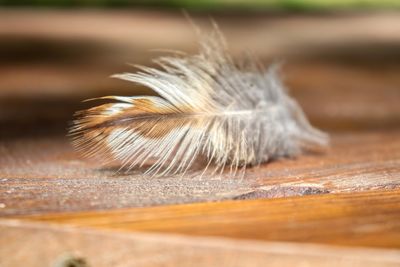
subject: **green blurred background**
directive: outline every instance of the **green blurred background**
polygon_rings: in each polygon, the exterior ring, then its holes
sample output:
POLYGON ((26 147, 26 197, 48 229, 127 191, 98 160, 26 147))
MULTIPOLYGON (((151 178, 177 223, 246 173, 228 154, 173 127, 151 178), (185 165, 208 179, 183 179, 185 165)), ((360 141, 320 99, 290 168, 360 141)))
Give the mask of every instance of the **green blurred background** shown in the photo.
POLYGON ((252 10, 276 10, 297 11, 301 10, 308 11, 332 10, 345 9, 352 9, 357 10, 361 9, 392 8, 400 8, 400 1, 396 0, 246 0, 172 0, 168 1, 156 0, 79 0, 0 0, 0 5, 11 6, 41 6, 64 7, 154 7, 177 8, 181 8, 193 10, 221 10, 232 9, 241 10, 245 9, 252 10))

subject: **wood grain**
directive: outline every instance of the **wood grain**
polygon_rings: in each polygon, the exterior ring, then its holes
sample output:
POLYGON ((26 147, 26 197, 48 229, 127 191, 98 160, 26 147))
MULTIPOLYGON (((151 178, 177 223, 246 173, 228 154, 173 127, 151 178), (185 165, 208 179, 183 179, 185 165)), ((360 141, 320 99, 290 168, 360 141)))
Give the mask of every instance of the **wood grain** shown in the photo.
POLYGON ((128 266, 143 267, 166 266, 191 266, 195 267, 204 266, 211 267, 215 266, 238 267, 262 266, 279 267, 302 267, 306 266, 339 267, 374 267, 378 266, 387 267, 400 266, 400 254, 397 250, 362 248, 346 248, 322 245, 250 241, 203 237, 190 237, 175 235, 132 233, 118 233, 105 230, 100 231, 89 229, 75 228, 33 223, 0 220, 0 266, 5 267, 21 266, 21 262, 31 267, 54 266, 64 266, 73 259, 85 262, 86 266, 107 267, 124 267, 128 266))
POLYGON ((5 156, 0 158, 0 191, 1 215, 17 215, 53 212, 96 210, 130 207, 136 207, 220 200, 270 198, 342 192, 354 192, 372 189, 385 189, 398 188, 400 184, 400 142, 398 130, 390 132, 346 133, 333 135, 332 146, 330 150, 322 154, 306 155, 291 160, 285 159, 267 164, 255 169, 249 169, 244 179, 225 177, 204 177, 200 179, 193 177, 170 177, 152 178, 144 177, 139 174, 115 174, 115 170, 99 170, 95 163, 80 160, 66 141, 62 139, 42 139, 0 143, 0 150, 5 151, 5 156))
POLYGON ((381 190, 356 193, 332 194, 285 198, 242 201, 227 201, 219 203, 205 203, 159 207, 90 212, 36 215, 22 218, 30 220, 95 228, 129 231, 157 232, 201 236, 214 236, 258 240, 335 244, 336 245, 377 247, 390 248, 400 248, 400 189, 395 190, 381 190))

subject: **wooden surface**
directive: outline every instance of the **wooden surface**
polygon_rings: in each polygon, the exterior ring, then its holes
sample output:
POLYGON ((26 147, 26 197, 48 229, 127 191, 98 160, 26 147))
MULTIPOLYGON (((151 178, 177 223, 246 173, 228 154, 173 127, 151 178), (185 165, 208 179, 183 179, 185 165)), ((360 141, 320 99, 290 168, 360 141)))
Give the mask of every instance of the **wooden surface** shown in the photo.
POLYGON ((126 209, 111 211, 106 211, 36 215, 22 218, 29 220, 103 229, 110 229, 124 231, 137 231, 169 233, 202 236, 215 236, 244 239, 276 241, 289 241, 354 246, 393 248, 400 248, 400 189, 395 190, 383 190, 354 193, 318 195, 309 196, 245 201, 227 201, 219 203, 210 203, 157 207, 142 209, 126 209))
MULTIPOLYGON (((125 62, 148 64, 154 54, 143 52, 156 48, 180 49, 193 53, 195 43, 191 28, 180 14, 142 11, 125 12, 0 10, 0 161, 0 266, 49 266, 69 254, 84 258, 90 266, 191 266, 257 266, 400 266, 400 66, 400 34, 397 30, 400 20, 397 13, 301 15, 272 16, 265 14, 247 16, 231 14, 215 15, 230 44, 234 55, 240 57, 240 51, 247 47, 267 63, 275 59, 285 59, 282 75, 290 90, 315 125, 331 134, 331 147, 320 153, 303 155, 294 159, 283 159, 248 170, 243 179, 224 176, 196 178, 195 174, 185 177, 148 178, 137 172, 126 174, 118 173, 112 168, 101 168, 94 162, 82 159, 73 151, 65 134, 74 111, 87 107, 79 101, 88 98, 111 94, 128 95, 146 93, 146 89, 106 78, 112 73, 129 70, 125 62)), ((194 15, 200 25, 206 25, 207 16, 194 15)))
POLYGON ((272 199, 222 202, 107 211, 47 214, 43 215, 26 216, 0 221, 0 258, 5 266, 16 266, 21 258, 27 259, 31 266, 41 266, 55 262, 68 257, 83 259, 92 266, 263 266, 400 266, 400 189, 371 191, 359 193, 332 194, 272 199), (13 257, 6 257, 16 251, 19 252, 13 257))
POLYGON ((87 266, 112 267, 138 266, 142 267, 155 266, 207 266, 216 267, 220 266, 235 267, 267 266, 276 267, 313 266, 333 267, 338 266, 375 266, 388 266, 392 267, 400 265, 400 255, 398 250, 363 248, 336 247, 321 245, 272 242, 259 242, 251 240, 239 240, 204 237, 190 237, 179 235, 173 235, 134 233, 121 233, 107 230, 79 229, 55 225, 10 221, 0 221, 0 233, 2 237, 0 241, 0 258, 1 266, 20 266, 21 262, 29 262, 30 267, 55 266, 68 266, 66 262, 76 261, 85 262, 87 266))
POLYGON ((79 160, 65 140, 48 138, 34 141, 28 140, 9 141, 0 146, 5 153, 0 162, 1 183, 0 188, 0 203, 4 203, 0 213, 4 216, 54 212, 93 210, 161 205, 220 200, 270 198, 316 194, 363 191, 373 189, 391 189, 398 188, 400 184, 400 146, 399 131, 389 131, 385 132, 351 133, 339 133, 332 135, 331 149, 323 154, 305 155, 298 158, 281 160, 253 169, 248 169, 245 179, 225 177, 204 177, 200 179, 193 177, 172 177, 150 178, 135 174, 117 174, 112 170, 99 170, 94 163, 79 160))

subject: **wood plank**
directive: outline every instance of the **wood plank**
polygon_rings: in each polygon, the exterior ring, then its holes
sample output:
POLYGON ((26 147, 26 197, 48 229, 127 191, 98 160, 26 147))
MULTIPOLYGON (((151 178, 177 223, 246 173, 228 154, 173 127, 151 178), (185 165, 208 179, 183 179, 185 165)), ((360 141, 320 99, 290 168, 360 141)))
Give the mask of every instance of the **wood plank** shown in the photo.
POLYGON ((394 190, 380 190, 357 193, 351 193, 316 195, 275 199, 270 199, 243 201, 228 201, 217 203, 205 203, 159 207, 128 209, 106 211, 53 214, 20 217, 20 219, 87 227, 125 231, 159 232, 200 236, 214 236, 258 240, 318 243, 354 246, 362 246, 392 248, 400 249, 400 189, 394 190))
POLYGON ((176 235, 132 233, 119 233, 78 228, 64 227, 7 220, 0 220, 0 266, 5 267, 21 266, 21 261, 26 266, 34 267, 51 266, 71 266, 67 264, 73 260, 81 262, 78 266, 114 267, 131 266, 139 267, 162 266, 189 266, 198 267, 202 266, 253 267, 261 266, 278 267, 312 266, 319 267, 354 267, 358 266, 369 267, 376 266, 389 267, 400 266, 400 254, 398 250, 362 248, 351 248, 306 244, 249 241, 215 238, 176 236, 176 235))
POLYGON ((79 160, 65 139, 35 139, 0 142, 0 151, 4 151, 4 156, 0 157, 0 202, 2 206, 0 214, 4 216, 54 212, 93 210, 160 205, 233 199, 249 199, 282 197, 312 194, 322 194, 384 188, 398 188, 400 184, 400 146, 399 131, 391 132, 345 133, 334 135, 331 150, 323 154, 305 155, 293 160, 286 159, 263 165, 258 168, 248 169, 245 179, 225 177, 204 177, 200 179, 193 177, 161 177, 149 179, 137 173, 125 174, 115 174, 114 170, 99 170, 95 163, 79 160))

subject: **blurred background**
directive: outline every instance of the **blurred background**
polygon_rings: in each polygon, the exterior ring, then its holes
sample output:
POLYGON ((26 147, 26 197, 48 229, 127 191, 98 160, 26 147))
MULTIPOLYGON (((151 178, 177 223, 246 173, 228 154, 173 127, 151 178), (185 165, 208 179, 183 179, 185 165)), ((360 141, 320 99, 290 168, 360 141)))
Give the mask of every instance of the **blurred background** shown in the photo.
POLYGON ((81 103, 85 99, 105 95, 132 95, 150 93, 146 88, 140 88, 133 84, 109 78, 112 74, 124 71, 136 71, 126 63, 151 65, 151 59, 163 54, 155 49, 180 50, 194 54, 197 49, 197 40, 190 22, 184 17, 185 10, 196 24, 205 30, 210 27, 210 19, 216 20, 225 35, 233 55, 239 59, 246 51, 256 55, 266 65, 274 61, 284 61, 282 76, 292 93, 299 101, 314 124, 328 131, 353 130, 374 130, 395 128, 399 126, 400 116, 400 74, 400 1, 392 0, 249 0, 183 0, 161 1, 105 0, 0 0, 0 136, 3 140, 23 138, 54 136, 65 136, 74 111, 88 107, 94 103, 81 103))

